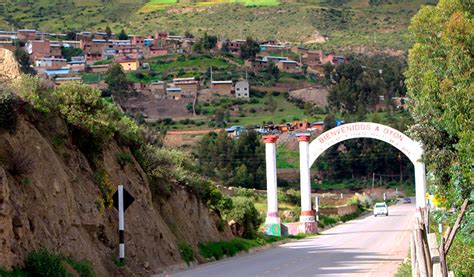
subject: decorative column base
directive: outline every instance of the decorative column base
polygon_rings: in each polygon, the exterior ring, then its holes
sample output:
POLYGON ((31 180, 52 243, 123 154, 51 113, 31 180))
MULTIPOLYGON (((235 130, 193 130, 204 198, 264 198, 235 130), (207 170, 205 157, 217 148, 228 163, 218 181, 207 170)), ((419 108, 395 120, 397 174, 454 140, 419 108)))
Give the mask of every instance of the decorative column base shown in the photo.
POLYGON ((300 215, 300 222, 308 223, 315 222, 314 214, 312 210, 308 210, 310 211, 302 211, 300 215))
POLYGON ((280 219, 278 213, 279 212, 268 212, 266 218, 265 223, 263 226, 263 230, 260 230, 267 235, 281 237, 281 226, 280 219))
POLYGON ((313 221, 314 222, 303 222, 287 223, 283 223, 281 226, 281 230, 282 236, 296 235, 301 234, 316 234, 318 229, 317 228, 317 223, 313 221))

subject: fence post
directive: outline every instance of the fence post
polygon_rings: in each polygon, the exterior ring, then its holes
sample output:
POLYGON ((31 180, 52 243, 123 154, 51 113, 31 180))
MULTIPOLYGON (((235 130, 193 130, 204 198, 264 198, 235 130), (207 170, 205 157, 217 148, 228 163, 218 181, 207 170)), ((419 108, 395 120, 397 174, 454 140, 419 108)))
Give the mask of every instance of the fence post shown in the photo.
POLYGON ((414 239, 414 235, 413 233, 410 237, 410 246, 411 264, 412 276, 415 277, 417 276, 416 271, 416 263, 415 246, 414 239))
POLYGON ((417 228, 414 232, 415 238, 416 258, 416 259, 418 263, 418 268, 420 276, 421 277, 428 277, 427 268, 424 251, 422 233, 421 235, 422 230, 417 227, 417 228))

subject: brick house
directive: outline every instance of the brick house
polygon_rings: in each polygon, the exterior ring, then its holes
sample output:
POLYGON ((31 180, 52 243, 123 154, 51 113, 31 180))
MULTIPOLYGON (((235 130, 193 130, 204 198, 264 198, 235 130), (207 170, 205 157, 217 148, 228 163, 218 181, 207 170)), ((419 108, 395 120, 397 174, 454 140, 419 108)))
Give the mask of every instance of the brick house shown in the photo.
POLYGON ((227 80, 223 81, 212 81, 211 84, 210 89, 211 93, 222 95, 231 95, 232 93, 233 85, 231 80, 227 80))
POLYGON ((299 66, 297 62, 292 60, 281 60, 283 61, 279 61, 276 65, 280 71, 285 72, 294 73, 299 72, 299 66))
POLYGON ((181 88, 183 96, 192 96, 196 95, 199 90, 199 81, 197 80, 193 77, 189 78, 177 78, 173 79, 173 86, 177 88, 181 88))
POLYGON ((228 42, 228 46, 229 52, 234 53, 240 54, 241 46, 247 41, 243 40, 232 40, 228 42))
POLYGON ((33 60, 50 57, 51 49, 49 40, 31 40, 26 43, 25 47, 27 52, 31 57, 33 60))
POLYGON ((129 36, 131 43, 132 46, 136 47, 143 48, 145 41, 144 43, 145 38, 144 36, 132 35, 130 36, 129 36))
POLYGON ((166 55, 169 53, 168 50, 161 48, 156 48, 153 46, 143 47, 143 56, 145 59, 153 57, 166 55))
POLYGON ((92 62, 100 60, 104 59, 103 58, 104 50, 110 48, 112 48, 112 43, 111 41, 101 40, 94 40, 96 39, 89 41, 81 41, 81 48, 84 52, 86 62, 92 62))
POLYGON ((19 40, 27 41, 29 40, 31 41, 36 39, 37 32, 36 30, 28 29, 17 30, 17 36, 19 40))

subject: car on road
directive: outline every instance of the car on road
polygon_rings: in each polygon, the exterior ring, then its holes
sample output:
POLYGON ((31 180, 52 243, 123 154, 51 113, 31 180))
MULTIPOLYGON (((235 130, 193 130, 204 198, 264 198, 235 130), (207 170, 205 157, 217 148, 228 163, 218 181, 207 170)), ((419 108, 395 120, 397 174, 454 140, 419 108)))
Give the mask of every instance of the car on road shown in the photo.
POLYGON ((379 202, 375 204, 373 212, 375 217, 378 215, 383 215, 388 216, 388 207, 386 203, 384 202, 379 202))
POLYGON ((410 204, 412 202, 411 199, 412 198, 407 197, 403 199, 403 203, 406 204, 410 204))

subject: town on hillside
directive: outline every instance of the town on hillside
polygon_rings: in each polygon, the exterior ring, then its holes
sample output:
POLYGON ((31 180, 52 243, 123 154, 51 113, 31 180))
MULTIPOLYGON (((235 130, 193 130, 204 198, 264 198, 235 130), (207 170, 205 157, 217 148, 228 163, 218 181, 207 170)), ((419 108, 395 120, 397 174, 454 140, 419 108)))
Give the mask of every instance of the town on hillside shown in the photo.
MULTIPOLYGON (((257 42, 251 39, 221 39, 206 34, 201 38, 196 38, 190 33, 180 36, 158 31, 151 35, 128 35, 123 31, 116 35, 108 28, 103 32, 70 32, 66 34, 48 33, 30 29, 21 29, 14 31, 0 31, 0 47, 13 50, 20 48, 27 53, 34 71, 52 86, 58 86, 65 82, 74 81, 86 83, 105 91, 108 86, 104 80, 106 74, 113 64, 119 64, 130 82, 130 94, 125 103, 121 103, 124 109, 148 122, 154 122, 168 118, 177 119, 195 118, 200 115, 215 115, 219 102, 230 101, 239 105, 223 105, 227 113, 236 118, 244 117, 243 122, 237 119, 227 124, 228 132, 237 135, 249 126, 263 133, 289 131, 302 128, 322 130, 323 121, 303 123, 303 118, 296 116, 292 118, 275 118, 275 109, 284 110, 277 98, 274 107, 267 107, 268 101, 264 102, 264 107, 258 107, 258 99, 250 100, 252 96, 259 93, 286 94, 286 98, 302 106, 306 101, 323 111, 328 104, 328 83, 324 84, 325 74, 325 67, 333 67, 347 62, 344 56, 324 53, 320 50, 313 50, 274 41, 257 42), (260 112, 272 112, 273 119, 259 121, 245 120, 245 113, 256 115, 260 112)), ((381 110, 387 106, 383 95, 379 95, 379 102, 374 109, 381 110)), ((395 106, 399 107, 403 106, 406 98, 392 97, 395 106)), ((223 127, 210 125, 204 127, 223 127)))

